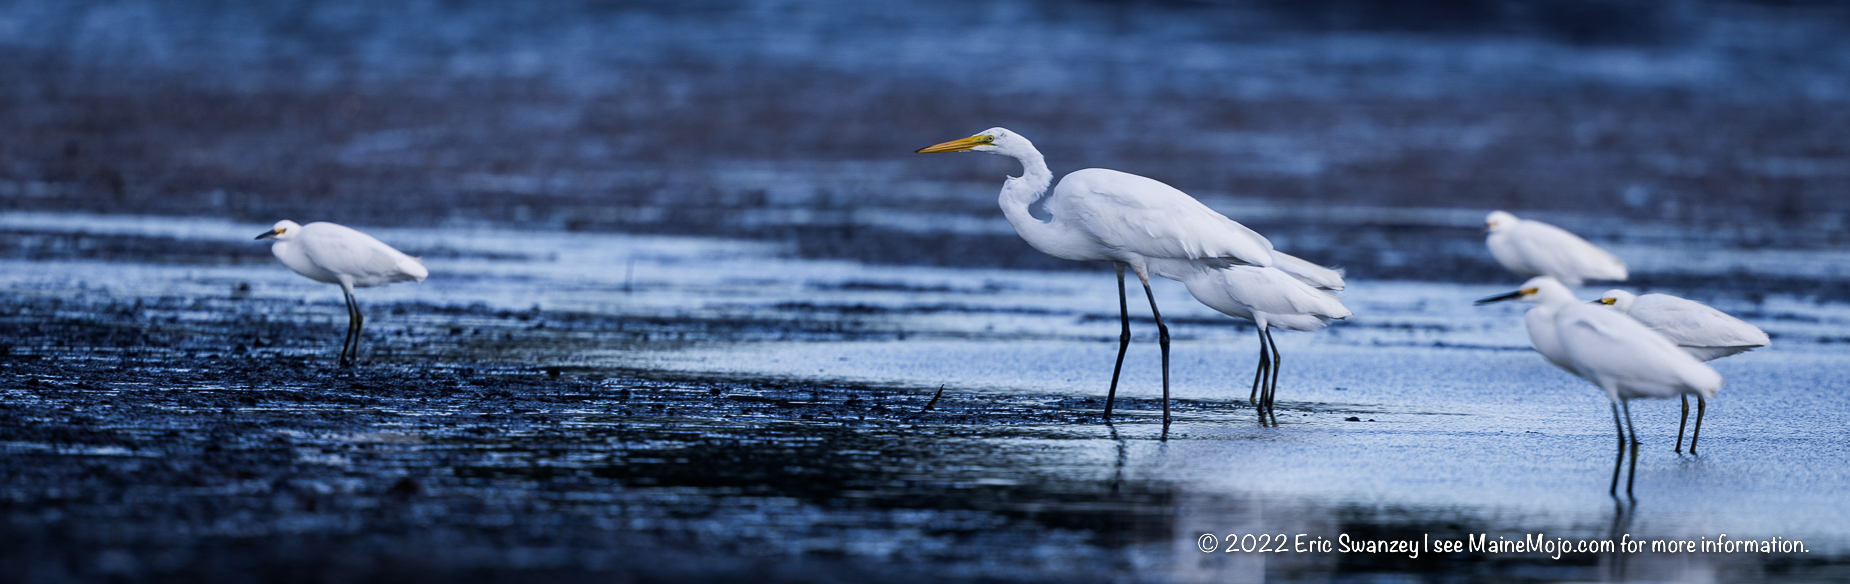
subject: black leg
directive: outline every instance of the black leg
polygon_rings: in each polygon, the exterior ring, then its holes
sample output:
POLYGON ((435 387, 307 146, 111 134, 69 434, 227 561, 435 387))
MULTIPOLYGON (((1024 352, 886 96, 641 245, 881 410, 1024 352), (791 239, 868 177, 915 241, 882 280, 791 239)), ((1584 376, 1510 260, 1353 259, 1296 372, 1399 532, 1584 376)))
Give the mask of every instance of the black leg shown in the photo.
POLYGON ((351 295, 347 294, 343 291, 343 299, 346 305, 347 313, 349 317, 349 322, 342 340, 340 353, 337 361, 338 367, 345 367, 348 365, 349 351, 351 344, 353 332, 353 321, 354 315, 351 295))
POLYGON ((1120 346, 1115 363, 1104 416, 1105 421, 1109 424, 1115 400, 1115 391, 1118 385, 1122 366, 1131 337, 1124 277, 1124 266, 1120 264, 1115 264, 1120 303, 1121 325, 1120 346))
POLYGON ((364 319, 355 299, 351 292, 343 290, 346 302, 348 306, 350 321, 347 340, 343 345, 341 361, 342 366, 349 365, 358 360, 359 343, 362 332, 364 319))
POLYGON ((1252 407, 1256 408, 1260 407, 1260 388, 1265 385, 1265 371, 1271 370, 1271 353, 1265 352, 1265 327, 1260 327, 1260 368, 1252 373, 1252 395, 1247 395, 1247 403, 1251 403, 1252 407))
POLYGON ((1681 454, 1681 447, 1689 410, 1687 394, 1681 394, 1681 415, 1679 425, 1679 431, 1677 439, 1677 443, 1673 451, 1681 454))
POLYGON ((1621 399, 1621 404, 1624 410, 1625 418, 1627 429, 1631 435, 1631 459, 1627 482, 1627 490, 1628 496, 1632 496, 1635 477, 1638 448, 1639 442, 1635 428, 1629 415, 1629 401, 1621 399))
POLYGON ((1266 334, 1266 341, 1272 354, 1272 362, 1271 375, 1264 399, 1266 410, 1276 426, 1275 395, 1279 375, 1282 369, 1282 356, 1276 347, 1275 338, 1268 327, 1266 334))
POLYGON ((1616 489, 1620 472, 1623 465, 1626 444, 1625 431, 1620 415, 1618 403, 1614 401, 1611 405, 1618 436, 1618 452, 1609 489, 1609 494, 1616 495, 1616 489))
POLYGON ((1700 430, 1703 418, 1706 411, 1706 399, 1702 396, 1698 394, 1698 416, 1691 442, 1690 453, 1692 455, 1696 454, 1696 444, 1699 439, 1700 430))
POLYGON ((1169 363, 1170 337, 1165 324, 1163 322, 1147 277, 1140 273, 1139 274, 1159 330, 1159 344, 1161 352, 1163 387, 1163 417, 1165 426, 1170 422, 1170 384, 1169 363))

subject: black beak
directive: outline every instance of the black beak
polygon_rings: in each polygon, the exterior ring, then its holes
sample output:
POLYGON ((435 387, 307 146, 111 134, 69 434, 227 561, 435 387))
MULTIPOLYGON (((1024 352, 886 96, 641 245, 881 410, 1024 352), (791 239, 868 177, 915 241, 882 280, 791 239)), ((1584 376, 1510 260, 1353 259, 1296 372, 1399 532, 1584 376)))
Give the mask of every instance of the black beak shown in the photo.
POLYGON ((1474 302, 1474 305, 1482 305, 1490 303, 1519 299, 1523 294, 1521 290, 1480 299, 1474 302))
POLYGON ((255 240, 273 239, 277 237, 278 233, 272 229, 271 231, 267 231, 257 236, 255 240))

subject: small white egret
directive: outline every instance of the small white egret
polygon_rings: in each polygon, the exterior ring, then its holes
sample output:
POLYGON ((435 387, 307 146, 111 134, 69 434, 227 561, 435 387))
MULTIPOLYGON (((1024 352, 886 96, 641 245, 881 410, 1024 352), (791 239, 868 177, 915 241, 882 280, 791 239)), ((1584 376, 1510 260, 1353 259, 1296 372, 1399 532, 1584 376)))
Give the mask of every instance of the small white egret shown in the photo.
POLYGON ((341 225, 325 222, 316 222, 303 226, 287 219, 276 223, 271 230, 257 236, 256 240, 273 239, 272 252, 286 267, 312 280, 340 285, 351 320, 338 362, 343 368, 358 358, 359 342, 364 319, 353 294, 353 288, 378 286, 404 281, 423 281, 429 274, 419 259, 404 254, 371 236, 341 225))
POLYGON ((1007 178, 998 199, 1006 218, 1022 238, 1039 251, 1064 260, 1114 262, 1119 283, 1121 322, 1120 346, 1104 417, 1109 420, 1122 361, 1131 337, 1123 271, 1128 266, 1143 284, 1158 326, 1163 365, 1164 421, 1169 421, 1169 336, 1149 286, 1148 260, 1161 258, 1198 261, 1213 268, 1240 265, 1276 266, 1298 277, 1341 286, 1341 274, 1300 260, 1278 262, 1268 239, 1204 205, 1179 190, 1156 180, 1118 171, 1092 168, 1069 172, 1049 194, 1053 177, 1041 154, 1028 139, 999 126, 972 136, 919 149, 919 153, 974 151, 1006 156, 1022 163, 1023 176, 1007 178))
POLYGON ((1505 211, 1494 211, 1486 217, 1487 246, 1495 259, 1508 270, 1523 276, 1550 276, 1570 287, 1578 287, 1586 280, 1624 280, 1629 276, 1625 264, 1616 257, 1568 231, 1540 221, 1520 219, 1505 211))
MULTIPOLYGON (((1605 292, 1597 302, 1615 308, 1661 334, 1698 359, 1708 361, 1770 345, 1770 337, 1759 328, 1704 304, 1675 296, 1658 293, 1638 295, 1622 290, 1615 289, 1605 292)), ((1695 454, 1707 402, 1698 394, 1698 413, 1695 430, 1692 436, 1690 453, 1695 454)), ((1673 451, 1680 452, 1689 410, 1686 394, 1682 399, 1682 407, 1677 444, 1673 451)))
POLYGON ((1165 277, 1182 281, 1197 300, 1224 314, 1254 322, 1258 331, 1260 355, 1250 400, 1259 410, 1262 422, 1269 416, 1275 425, 1275 392, 1282 360, 1270 333, 1271 328, 1310 332, 1322 329, 1333 319, 1341 319, 1353 315, 1335 296, 1300 280, 1275 267, 1235 266, 1216 268, 1185 260, 1156 259, 1149 262, 1152 270, 1165 277))
POLYGON ((1637 434, 1629 416, 1629 400, 1637 398, 1666 398, 1691 393, 1711 398, 1723 383, 1720 375, 1668 339, 1630 317, 1604 307, 1576 302, 1563 284, 1548 276, 1532 278, 1518 291, 1479 300, 1478 304, 1519 299, 1554 309, 1553 331, 1530 329, 1531 340, 1542 339, 1535 347, 1550 361, 1607 391, 1619 437, 1619 451, 1609 492, 1616 494, 1619 472, 1624 459, 1629 430, 1633 449, 1628 495, 1635 479, 1637 434), (1553 345, 1544 342, 1553 337, 1553 345))

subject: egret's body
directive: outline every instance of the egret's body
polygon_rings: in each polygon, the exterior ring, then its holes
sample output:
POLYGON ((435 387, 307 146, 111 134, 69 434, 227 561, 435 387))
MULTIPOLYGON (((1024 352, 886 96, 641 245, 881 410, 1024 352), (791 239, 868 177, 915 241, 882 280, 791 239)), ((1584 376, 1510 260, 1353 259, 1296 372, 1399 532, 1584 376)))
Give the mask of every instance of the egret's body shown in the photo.
POLYGON ((1627 314, 1661 334, 1698 359, 1708 361, 1768 346, 1771 338, 1757 327, 1702 303, 1662 293, 1638 295, 1615 289, 1606 292, 1599 301, 1627 314))
POLYGON ((1011 157, 1023 164, 1022 176, 1007 178, 997 200, 1007 220, 1032 247, 1054 257, 1077 261, 1113 262, 1117 268, 1122 326, 1119 352, 1104 416, 1109 419, 1123 357, 1131 337, 1123 277, 1124 268, 1130 268, 1142 282, 1158 326, 1163 358, 1164 420, 1168 421, 1168 334, 1149 286, 1149 261, 1160 259, 1197 261, 1208 267, 1246 266, 1274 266, 1305 279, 1341 287, 1341 274, 1300 260, 1277 262, 1270 242, 1261 235, 1211 209, 1181 191, 1153 179, 1112 170, 1084 169, 1067 174, 1056 187, 1042 154, 1027 139, 1004 128, 992 128, 977 135, 920 149, 921 153, 975 151, 1011 157))
POLYGON ((273 239, 272 252, 284 265, 299 274, 317 281, 340 285, 351 318, 338 362, 345 367, 358 357, 358 345, 364 320, 353 294, 354 289, 408 281, 423 281, 429 273, 418 259, 402 253, 371 236, 341 225, 323 222, 300 225, 286 220, 277 222, 270 231, 260 235, 256 239, 273 239))
POLYGON ((1486 222, 1488 234, 1486 244, 1494 258, 1508 270, 1523 276, 1549 276, 1570 287, 1577 287, 1587 280, 1624 280, 1629 276, 1625 264, 1616 257, 1566 230, 1535 220, 1523 220, 1501 210, 1488 215, 1486 222))
POLYGON ((1163 259, 1151 261, 1152 269, 1160 275, 1183 282, 1198 301, 1224 314, 1254 322, 1259 334, 1260 356, 1251 399, 1260 409, 1262 419, 1272 411, 1281 360, 1270 332, 1272 328, 1308 332, 1322 329, 1333 319, 1341 319, 1353 315, 1336 297, 1276 267, 1238 266, 1215 268, 1196 261, 1163 259))
MULTIPOLYGON (((1624 313, 1662 335, 1699 360, 1708 361, 1770 345, 1770 337, 1759 328, 1704 304, 1670 295, 1658 293, 1639 295, 1616 289, 1605 292, 1599 301, 1624 313)), ((1695 454, 1707 401, 1698 394, 1698 413, 1695 431, 1692 436, 1690 453, 1695 454)), ((1683 400, 1676 451, 1681 452, 1682 438, 1687 421, 1689 408, 1686 395, 1683 400)))
MULTIPOLYGON (((1619 439, 1619 462, 1623 461, 1629 429, 1634 450, 1632 467, 1635 473, 1637 436, 1630 423, 1628 401, 1637 398, 1666 398, 1693 393, 1705 398, 1713 396, 1722 384, 1721 376, 1668 339, 1628 316, 1600 306, 1576 302, 1563 284, 1549 276, 1532 278, 1519 291, 1480 300, 1479 304, 1504 300, 1521 299, 1554 309, 1553 331, 1531 329, 1532 340, 1554 338, 1554 345, 1537 342, 1537 349, 1552 362, 1600 387, 1611 401, 1619 439), (1621 408, 1625 410, 1622 423, 1621 408)), ((1615 465, 1612 489, 1615 494, 1619 468, 1615 465)))

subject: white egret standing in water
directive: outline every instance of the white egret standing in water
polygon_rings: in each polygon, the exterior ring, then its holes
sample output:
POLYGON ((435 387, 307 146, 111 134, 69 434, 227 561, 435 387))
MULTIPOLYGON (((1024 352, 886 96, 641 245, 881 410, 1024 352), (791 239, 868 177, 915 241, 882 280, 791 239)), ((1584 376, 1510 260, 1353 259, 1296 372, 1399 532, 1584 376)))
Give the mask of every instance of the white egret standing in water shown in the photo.
POLYGON ((1625 264, 1616 257, 1566 230, 1535 220, 1523 220, 1503 211, 1494 211, 1486 217, 1487 246, 1495 259, 1508 270, 1523 276, 1549 276, 1570 287, 1578 287, 1586 280, 1624 280, 1629 276, 1625 264))
POLYGON ((1071 260, 1113 262, 1117 271, 1122 328, 1119 351, 1104 415, 1109 420, 1123 358, 1131 337, 1123 269, 1130 268, 1141 280, 1158 326, 1163 365, 1164 421, 1169 422, 1169 336, 1149 286, 1149 259, 1194 260, 1212 268, 1240 265, 1276 266, 1306 280, 1342 283, 1339 273, 1301 261, 1277 261, 1268 239, 1213 210, 1173 187, 1149 178, 1107 169, 1083 169, 1067 174, 1056 187, 1042 155, 1028 139, 999 126, 972 136, 919 149, 920 153, 975 151, 1010 157, 1020 162, 1024 170, 1021 177, 1008 177, 999 195, 999 205, 1016 232, 1034 248, 1054 257, 1071 260))
POLYGON ((1238 266, 1215 269, 1194 261, 1159 259, 1150 261, 1151 268, 1160 275, 1183 282, 1196 299, 1223 314, 1253 321, 1258 329, 1260 355, 1250 401, 1258 408, 1263 422, 1268 415, 1276 425, 1274 407, 1276 386, 1282 361, 1270 332, 1272 328, 1309 332, 1322 329, 1333 319, 1341 319, 1352 315, 1334 295, 1300 280, 1275 267, 1238 266))
MULTIPOLYGON (((1638 295, 1622 290, 1615 289, 1606 291, 1598 301, 1625 313, 1664 336, 1699 360, 1708 361, 1770 345, 1770 337, 1759 328, 1704 304, 1671 295, 1658 293, 1638 295)), ((1695 430, 1692 435, 1690 453, 1695 454, 1707 401, 1698 394, 1698 413, 1695 430)), ((1686 394, 1682 399, 1682 406, 1677 443, 1673 451, 1680 452, 1689 410, 1686 394)))
POLYGON ((1628 430, 1633 452, 1627 491, 1630 495, 1635 478, 1637 437, 1629 416, 1629 400, 1637 398, 1667 398, 1689 393, 1711 398, 1723 383, 1720 375, 1668 339, 1630 317, 1602 306, 1578 302, 1563 284, 1548 276, 1532 278, 1517 291, 1478 300, 1478 305, 1505 300, 1524 300, 1553 311, 1553 317, 1536 329, 1537 319, 1529 319, 1531 337, 1538 351, 1551 362, 1605 389, 1611 403, 1619 438, 1619 451, 1609 492, 1616 494, 1619 472, 1625 456, 1628 430))
POLYGON ((364 319, 353 294, 353 289, 413 280, 421 282, 429 275, 420 260, 402 253, 371 236, 341 225, 317 221, 304 226, 288 220, 276 222, 272 230, 256 236, 258 240, 273 239, 272 253, 286 266, 297 273, 314 280, 339 285, 343 292, 350 320, 338 362, 344 368, 358 358, 359 342, 364 319))

